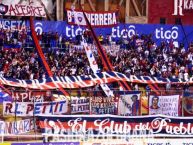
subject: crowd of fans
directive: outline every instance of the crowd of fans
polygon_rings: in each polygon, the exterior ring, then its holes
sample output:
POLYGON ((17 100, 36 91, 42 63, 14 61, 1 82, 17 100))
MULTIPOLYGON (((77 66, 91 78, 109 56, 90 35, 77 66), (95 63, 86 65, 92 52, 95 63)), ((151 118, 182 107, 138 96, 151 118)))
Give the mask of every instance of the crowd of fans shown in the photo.
MULTIPOLYGON (((193 74, 193 45, 191 44, 186 50, 182 44, 177 47, 175 47, 172 41, 168 42, 162 42, 159 46, 154 42, 151 35, 143 35, 139 36, 137 35, 126 39, 122 38, 118 41, 114 42, 110 35, 106 36, 99 35, 99 40, 103 45, 110 61, 111 61, 115 71, 121 72, 128 75, 139 75, 159 77, 184 79, 186 82, 193 74)), ((8 78, 29 79, 34 79, 45 78, 47 74, 35 49, 30 32, 30 30, 14 31, 0 29, 0 75, 8 78)), ((37 35, 44 52, 45 57, 54 75, 61 76, 92 74, 92 72, 85 51, 80 45, 83 38, 80 34, 74 39, 64 37, 64 36, 54 32, 46 32, 37 35)), ((102 61, 95 48, 93 42, 91 35, 88 32, 84 34, 84 37, 93 49, 97 63, 101 71, 104 71, 102 61)))
POLYGON ((177 48, 173 45, 172 41, 168 43, 169 42, 163 42, 158 46, 152 41, 151 36, 134 36, 133 38, 129 40, 128 44, 126 44, 125 49, 120 49, 115 55, 111 55, 109 52, 109 57, 116 71, 121 72, 126 74, 130 74, 140 76, 142 75, 145 76, 161 77, 166 78, 177 78, 182 79, 186 81, 188 81, 189 77, 191 77, 193 73, 193 45, 189 45, 191 46, 186 50, 182 44, 177 48), (141 43, 142 44, 137 44, 136 41, 140 41, 141 43))

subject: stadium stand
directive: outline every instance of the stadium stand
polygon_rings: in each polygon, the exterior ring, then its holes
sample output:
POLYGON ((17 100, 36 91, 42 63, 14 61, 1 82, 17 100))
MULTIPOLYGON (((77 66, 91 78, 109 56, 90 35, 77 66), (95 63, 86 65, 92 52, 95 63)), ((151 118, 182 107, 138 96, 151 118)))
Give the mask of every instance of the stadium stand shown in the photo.
MULTIPOLYGON (((33 13, 31 4, 35 1, 24 1, 20 0, 15 8, 21 8, 21 16, 22 20, 26 25, 21 28, 13 29, 5 27, 6 22, 0 24, 0 138, 4 141, 8 141, 19 142, 13 145, 20 144, 25 141, 31 141, 36 145, 43 144, 50 145, 49 142, 69 142, 64 145, 84 145, 84 141, 91 141, 93 145, 103 145, 100 143, 96 143, 92 141, 98 138, 101 143, 104 136, 110 138, 109 143, 116 139, 122 138, 128 143, 132 137, 137 138, 143 136, 148 137, 152 134, 155 140, 164 137, 192 137, 193 133, 192 124, 193 118, 184 118, 184 116, 193 116, 192 84, 193 76, 193 42, 189 41, 184 29, 188 29, 191 36, 192 27, 188 27, 184 28, 180 21, 179 26, 171 25, 163 27, 160 25, 132 25, 120 24, 116 17, 119 17, 117 9, 123 14, 122 0, 118 3, 114 1, 110 1, 115 8, 108 11, 92 12, 86 11, 86 14, 81 3, 85 1, 75 1, 65 0, 66 13, 68 21, 63 23, 52 21, 49 23, 39 20, 35 22, 32 16, 42 20, 47 17, 51 20, 54 18, 48 12, 44 3, 40 0, 37 1, 41 6, 35 9, 33 15, 24 15, 30 17, 23 17, 25 10, 33 13), (65 31, 60 33, 54 29, 48 30, 38 28, 37 24, 41 24, 41 27, 46 23, 49 25, 63 25, 65 23, 65 31), (112 30, 112 34, 105 33, 105 29, 101 30, 99 28, 108 25, 112 30), (144 26, 144 33, 136 32, 144 26), (154 33, 149 32, 149 27, 156 32, 154 33), (19 6, 22 2, 30 4, 19 6), (183 36, 176 37, 183 33, 183 36), (79 10, 75 9, 75 6, 79 8, 79 10), (117 35, 116 40, 113 36, 117 35)), ((127 9, 128 3, 132 3, 137 14, 143 21, 145 17, 142 13, 147 9, 143 1, 139 10, 137 7, 141 1, 131 1, 125 0, 124 7, 125 22, 129 22, 127 18, 130 13, 127 9)), ((18 18, 19 14, 14 8, 15 4, 11 3, 11 9, 4 4, 0 3, 0 13, 3 18, 9 18, 4 11, 6 11, 18 18)), ((57 14, 62 6, 58 5, 65 2, 61 0, 57 0, 57 14)), ((88 0, 90 7, 94 10, 92 0, 88 0)), ((60 13, 57 17, 62 20, 63 15, 60 13)), ((97 5, 103 3, 102 1, 96 1, 97 5)), ((100 10, 100 6, 97 6, 97 10, 100 10)), ((182 21, 179 18, 175 20, 182 21)), ((161 19, 165 22, 165 18, 161 19)), ((121 145, 118 141, 117 145, 121 145)))
MULTIPOLYGON (((192 76, 193 52, 193 46, 191 43, 187 49, 181 44, 178 48, 173 45, 172 41, 168 43, 163 41, 158 47, 153 41, 150 35, 145 35, 137 36, 135 35, 130 38, 126 39, 121 39, 116 42, 109 44, 108 39, 102 40, 101 42, 106 50, 109 59, 113 65, 115 71, 121 72, 128 75, 145 76, 150 76, 168 78, 177 78, 187 80, 192 76), (124 42, 127 41, 127 44, 124 42)), ((1 76, 10 78, 27 79, 34 79, 45 78, 46 75, 34 47, 32 39, 29 31, 28 35, 26 29, 20 32, 16 31, 12 32, 9 32, 9 36, 5 37, 8 32, 1 30, 1 37, 3 44, 1 44, 1 68, 0 66, 1 76), (24 38, 28 38, 27 40, 24 38)), ((77 35, 75 40, 69 40, 66 38, 61 36, 59 37, 57 33, 51 32, 45 33, 38 35, 39 40, 44 52, 44 54, 49 64, 54 75, 60 76, 71 75, 83 75, 92 74, 85 52, 83 48, 78 46, 81 42, 81 38, 77 35)), ((102 63, 98 55, 94 44, 89 42, 91 38, 86 39, 94 51, 96 59, 100 69, 103 70, 102 63)), ((108 37, 107 35, 102 37, 108 37)))

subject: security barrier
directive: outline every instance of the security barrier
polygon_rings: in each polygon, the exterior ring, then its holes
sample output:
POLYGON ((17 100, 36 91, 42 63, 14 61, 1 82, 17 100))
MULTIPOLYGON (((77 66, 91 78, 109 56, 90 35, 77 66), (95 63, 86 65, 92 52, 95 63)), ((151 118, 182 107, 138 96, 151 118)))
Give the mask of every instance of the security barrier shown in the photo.
MULTIPOLYGON (((58 90, 49 90, 45 91, 41 90, 10 90, 12 93, 12 100, 3 100, 3 102, 0 106, 0 110, 2 118, 2 121, 0 121, 0 125, 1 141, 12 141, 43 140, 45 139, 40 130, 37 117, 39 115, 47 116, 52 115, 81 115, 103 115, 107 114, 123 116, 132 116, 151 115, 160 114, 167 115, 175 117, 182 116, 192 116, 193 112, 192 106, 193 102, 192 96, 193 92, 189 90, 160 90, 158 95, 151 91, 140 88, 140 91, 120 91, 116 89, 112 89, 114 95, 110 97, 105 96, 104 92, 98 90, 100 89, 96 87, 94 89, 90 89, 86 90, 82 89, 67 90, 70 95, 66 96, 62 95, 58 90), (158 96, 160 98, 156 100, 158 96), (150 108, 153 106, 155 108, 150 108), (13 124, 17 124, 16 126, 13 124)), ((55 141, 66 141, 62 138, 54 137, 55 141)), ((73 141, 73 137, 69 137, 69 141, 73 141)), ((51 139, 47 138, 47 142, 51 139)))

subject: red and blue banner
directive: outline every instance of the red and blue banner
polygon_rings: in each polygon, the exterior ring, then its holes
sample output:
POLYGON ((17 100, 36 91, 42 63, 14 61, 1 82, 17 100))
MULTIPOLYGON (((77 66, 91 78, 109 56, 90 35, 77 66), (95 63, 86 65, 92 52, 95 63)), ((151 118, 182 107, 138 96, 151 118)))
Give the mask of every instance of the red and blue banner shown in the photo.
MULTIPOLYGON (((94 86, 97 84, 104 84, 109 83, 116 82, 120 80, 129 82, 147 84, 155 84, 153 83, 162 84, 166 84, 167 82, 174 83, 182 83, 180 84, 186 83, 183 79, 163 78, 154 77, 146 76, 135 76, 133 75, 127 76, 124 74, 117 72, 112 71, 108 72, 104 72, 96 73, 92 75, 71 76, 57 77, 59 76, 48 77, 44 79, 26 80, 13 79, 8 78, 0 77, 0 83, 3 85, 11 86, 16 87, 20 87, 32 89, 40 89, 44 90, 49 89, 56 89, 60 87, 65 88, 84 88, 94 86)), ((189 79, 189 84, 193 84, 193 77, 192 77, 190 78, 189 79)))
POLYGON ((119 136, 129 137, 136 136, 155 136, 159 137, 163 136, 172 137, 193 137, 193 117, 174 117, 162 115, 137 116, 131 116, 127 117, 111 115, 78 115, 80 116, 72 115, 67 115, 63 116, 38 116, 39 121, 39 125, 42 131, 42 135, 64 135, 68 136, 73 134, 74 136, 79 135, 87 136, 91 135, 97 135, 106 136, 110 135, 119 136))
POLYGON ((3 91, 0 89, 0 103, 2 103, 4 101, 13 101, 12 96, 11 96, 7 93, 3 91))
POLYGON ((22 45, 16 44, 5 44, 3 47, 4 52, 5 51, 18 52, 20 51, 22 47, 20 46, 22 45))

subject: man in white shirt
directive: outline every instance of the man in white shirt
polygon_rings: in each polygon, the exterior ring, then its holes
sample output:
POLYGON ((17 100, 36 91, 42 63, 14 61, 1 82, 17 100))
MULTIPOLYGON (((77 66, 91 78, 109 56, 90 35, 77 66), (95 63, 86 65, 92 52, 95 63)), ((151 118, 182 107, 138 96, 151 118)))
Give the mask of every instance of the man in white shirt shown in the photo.
POLYGON ((158 96, 154 96, 151 98, 150 96, 151 100, 151 103, 149 109, 149 115, 152 115, 161 114, 161 109, 159 105, 159 97, 158 96))

